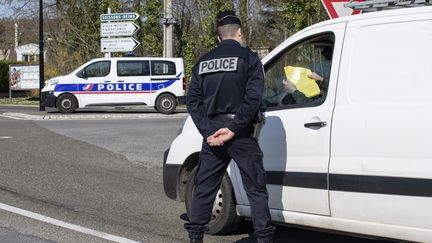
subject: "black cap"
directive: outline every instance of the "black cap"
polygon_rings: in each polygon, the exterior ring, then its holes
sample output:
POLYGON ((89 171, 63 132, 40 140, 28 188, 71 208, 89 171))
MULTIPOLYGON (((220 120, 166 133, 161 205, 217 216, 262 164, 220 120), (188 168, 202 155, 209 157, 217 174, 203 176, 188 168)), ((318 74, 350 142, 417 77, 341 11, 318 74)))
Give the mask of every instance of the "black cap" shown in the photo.
POLYGON ((217 26, 222 26, 228 24, 237 24, 241 26, 241 22, 240 19, 236 16, 234 11, 223 11, 225 12, 220 12, 217 16, 217 26))

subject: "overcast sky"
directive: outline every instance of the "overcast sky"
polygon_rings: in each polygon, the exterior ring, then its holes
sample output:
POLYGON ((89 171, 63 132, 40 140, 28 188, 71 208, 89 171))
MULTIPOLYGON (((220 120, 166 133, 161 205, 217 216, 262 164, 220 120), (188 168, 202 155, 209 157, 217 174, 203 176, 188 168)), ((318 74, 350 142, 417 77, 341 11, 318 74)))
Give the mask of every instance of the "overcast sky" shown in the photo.
POLYGON ((10 7, 3 4, 1 4, 0 7, 0 18, 8 18, 13 14, 13 10, 10 7))
MULTIPOLYGON (((39 7, 39 1, 33 0, 12 0, 10 4, 5 4, 5 0, 0 0, 0 19, 3 18, 19 18, 17 19, 33 17, 38 15, 39 7)), ((51 1, 49 0, 44 0, 44 7, 51 1)))

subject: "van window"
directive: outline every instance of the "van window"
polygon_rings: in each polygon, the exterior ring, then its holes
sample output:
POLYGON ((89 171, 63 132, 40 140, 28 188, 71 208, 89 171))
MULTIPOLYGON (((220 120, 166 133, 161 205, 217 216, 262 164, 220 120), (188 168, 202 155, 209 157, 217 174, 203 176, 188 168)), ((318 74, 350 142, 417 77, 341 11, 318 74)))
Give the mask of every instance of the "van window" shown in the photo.
POLYGON ((176 66, 174 62, 168 61, 162 61, 156 60, 158 61, 151 61, 151 75, 176 75, 176 66))
POLYGON ((97 62, 90 64, 84 68, 78 73, 77 74, 78 77, 83 78, 102 77, 107 76, 110 72, 110 68, 111 62, 109 61, 99 61, 101 62, 97 62))
POLYGON ((272 109, 315 106, 322 104, 326 98, 329 84, 334 44, 334 35, 329 33, 311 38, 300 42, 289 48, 277 56, 266 65, 265 87, 263 97, 263 106, 272 109), (315 92, 308 92, 297 84, 297 86, 294 84, 295 80, 288 80, 285 69, 289 66, 296 69, 303 68, 312 73, 310 82, 313 84, 315 92))
POLYGON ((150 68, 149 61, 118 61, 117 64, 117 75, 120 76, 149 76, 150 74, 150 68))

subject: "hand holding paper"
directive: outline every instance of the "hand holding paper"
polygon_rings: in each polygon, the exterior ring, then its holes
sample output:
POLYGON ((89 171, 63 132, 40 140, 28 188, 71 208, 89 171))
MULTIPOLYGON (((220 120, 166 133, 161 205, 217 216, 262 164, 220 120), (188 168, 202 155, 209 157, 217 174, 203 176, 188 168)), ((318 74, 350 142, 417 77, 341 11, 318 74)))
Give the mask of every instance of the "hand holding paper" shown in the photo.
POLYGON ((286 66, 284 69, 287 80, 291 82, 295 85, 296 89, 303 93, 308 98, 316 96, 320 94, 320 90, 319 87, 315 81, 315 80, 309 77, 310 76, 312 77, 313 73, 308 69, 301 67, 286 66))

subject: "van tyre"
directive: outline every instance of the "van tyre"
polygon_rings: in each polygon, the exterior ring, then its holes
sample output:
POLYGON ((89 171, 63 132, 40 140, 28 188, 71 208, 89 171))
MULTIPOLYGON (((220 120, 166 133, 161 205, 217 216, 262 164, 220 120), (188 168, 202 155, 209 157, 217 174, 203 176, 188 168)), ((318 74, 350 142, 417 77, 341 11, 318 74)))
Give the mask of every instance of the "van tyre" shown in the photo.
MULTIPOLYGON (((209 230, 205 233, 210 234, 224 234, 232 232, 236 230, 241 224, 242 218, 237 215, 235 198, 233 188, 228 173, 225 172, 224 176, 222 180, 220 188, 216 195, 215 202, 213 206, 211 220, 207 226, 209 230)), ((195 187, 195 178, 197 170, 196 166, 192 171, 188 179, 186 186, 185 204, 188 216, 190 217, 191 210, 191 206, 193 194, 195 187)))
POLYGON ((167 114, 172 114, 175 110, 177 106, 177 102, 175 97, 173 95, 169 94, 163 94, 159 96, 156 102, 156 108, 160 113, 167 114))
POLYGON ((69 94, 63 94, 57 99, 56 106, 58 110, 62 113, 73 113, 76 109, 78 104, 76 99, 73 95, 69 94))

